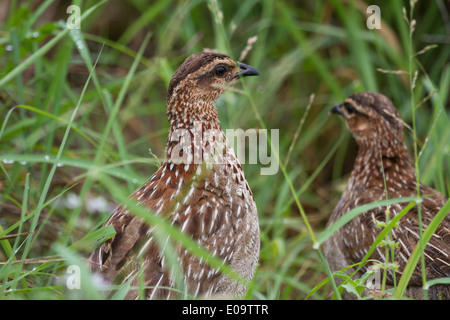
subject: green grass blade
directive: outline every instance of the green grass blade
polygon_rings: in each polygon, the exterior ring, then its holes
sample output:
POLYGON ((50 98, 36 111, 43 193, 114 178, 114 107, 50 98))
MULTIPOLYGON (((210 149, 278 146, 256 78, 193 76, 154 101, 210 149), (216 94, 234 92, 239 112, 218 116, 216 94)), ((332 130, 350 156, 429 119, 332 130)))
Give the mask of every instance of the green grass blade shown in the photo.
POLYGON ((167 220, 153 213, 149 212, 149 210, 139 205, 135 200, 128 197, 128 193, 118 186, 114 180, 103 174, 100 180, 104 186, 108 189, 109 193, 115 195, 118 201, 122 202, 122 205, 127 207, 130 212, 136 216, 142 219, 147 223, 155 228, 160 234, 160 238, 164 238, 168 236, 173 240, 177 242, 197 257, 202 259, 212 267, 218 269, 223 273, 235 280, 242 283, 247 284, 247 280, 243 279, 239 274, 221 260, 213 256, 210 251, 199 246, 197 242, 174 226, 167 220))
MULTIPOLYGON (((52 180, 56 171, 57 167, 62 155, 73 123, 79 108, 81 104, 82 99, 90 81, 91 76, 90 75, 86 82, 77 105, 72 113, 66 129, 61 143, 59 147, 58 152, 55 158, 55 162, 53 164, 45 182, 42 192, 40 195, 39 200, 37 206, 39 208, 34 217, 31 226, 31 233, 36 229, 42 207, 43 208, 50 186, 52 180)), ((25 260, 30 250, 32 237, 30 236, 27 240, 22 258, 25 260)))
POLYGON ((427 290, 429 290, 429 286, 430 287, 434 285, 441 284, 450 285, 450 277, 446 277, 444 278, 440 278, 434 279, 427 281, 425 288, 427 290))
POLYGON ((71 265, 75 267, 79 270, 80 282, 80 289, 82 290, 82 294, 88 299, 93 300, 100 300, 105 299, 103 295, 100 291, 98 287, 93 280, 92 274, 89 269, 84 259, 72 250, 60 244, 56 244, 54 247, 55 251, 65 259, 65 264, 68 269, 71 265))

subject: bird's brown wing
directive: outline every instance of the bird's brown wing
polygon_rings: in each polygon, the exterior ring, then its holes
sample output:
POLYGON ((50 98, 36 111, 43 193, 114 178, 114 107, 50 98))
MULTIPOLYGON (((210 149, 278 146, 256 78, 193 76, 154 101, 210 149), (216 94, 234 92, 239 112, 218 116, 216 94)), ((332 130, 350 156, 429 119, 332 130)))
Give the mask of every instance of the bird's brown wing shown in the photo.
MULTIPOLYGON (((399 242, 399 250, 407 259, 420 241, 420 234, 426 230, 435 216, 448 200, 441 194, 435 190, 425 186, 421 186, 421 193, 424 197, 420 207, 420 216, 418 206, 414 206, 410 211, 400 222, 398 229, 393 231, 394 241, 399 242), (420 230, 419 215, 422 219, 422 231, 420 230)), ((426 275, 427 279, 433 279, 450 276, 450 217, 448 213, 431 237, 424 250, 425 264, 426 275)), ((410 283, 414 283, 418 285, 422 285, 422 274, 420 262, 415 269, 410 283)), ((398 259, 401 271, 405 266, 407 261, 404 259, 398 259)))
MULTIPOLYGON (((191 178, 181 177, 170 164, 164 164, 166 171, 160 168, 155 174, 145 185, 135 192, 131 196, 155 213, 167 218, 182 231, 191 236, 201 246, 207 249, 215 256, 225 262, 229 262, 240 237, 245 237, 249 234, 237 232, 230 220, 239 222, 250 209, 243 196, 230 202, 228 192, 216 187, 220 185, 225 185, 226 181, 216 181, 216 186, 213 179, 204 179, 206 175, 196 175, 192 172, 195 168, 188 169, 191 178)), ((122 283, 134 277, 131 284, 138 285, 139 281, 138 270, 143 270, 145 287, 167 287, 174 286, 165 267, 164 257, 154 236, 152 228, 129 212, 125 207, 119 207, 108 220, 106 225, 112 225, 116 231, 116 235, 97 248, 90 258, 93 271, 102 272, 103 277, 112 283, 122 283), (141 269, 139 263, 144 263, 141 269)), ((186 270, 186 285, 190 287, 193 293, 214 290, 214 281, 219 275, 218 271, 213 269, 208 265, 197 258, 192 256, 177 244, 173 243, 186 270), (207 284, 213 284, 210 288, 206 288, 207 284)), ((159 289, 152 297, 152 290, 147 290, 147 296, 154 298, 163 297, 171 294, 169 290, 159 289)), ((139 294, 135 291, 127 298, 135 298, 139 294)), ((214 177, 214 172, 205 171, 207 176, 214 177)), ((214 170, 223 170, 226 166, 217 166, 214 170)), ((230 186, 229 192, 238 192, 230 186)), ((185 169, 180 167, 180 171, 185 169)))

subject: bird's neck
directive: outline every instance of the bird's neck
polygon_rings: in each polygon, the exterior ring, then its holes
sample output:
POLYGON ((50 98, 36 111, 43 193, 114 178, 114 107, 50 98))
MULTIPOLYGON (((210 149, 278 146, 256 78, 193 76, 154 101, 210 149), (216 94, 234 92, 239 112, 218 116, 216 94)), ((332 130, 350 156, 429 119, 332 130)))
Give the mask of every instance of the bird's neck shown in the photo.
POLYGON ((180 97, 171 100, 168 106, 168 116, 171 128, 168 137, 166 149, 166 161, 181 165, 186 165, 194 167, 205 162, 212 164, 221 163, 220 159, 213 160, 214 156, 220 156, 226 153, 227 147, 225 135, 221 128, 215 104, 215 100, 204 98, 195 98, 181 95, 180 97))
POLYGON ((359 143, 359 149, 351 175, 349 184, 354 188, 362 189, 367 189, 375 187, 384 189, 386 187, 398 188, 400 184, 406 183, 408 181, 415 181, 415 170, 411 163, 411 159, 408 153, 406 146, 403 141, 392 141, 388 144, 384 144, 376 141, 366 142, 368 143, 359 143))

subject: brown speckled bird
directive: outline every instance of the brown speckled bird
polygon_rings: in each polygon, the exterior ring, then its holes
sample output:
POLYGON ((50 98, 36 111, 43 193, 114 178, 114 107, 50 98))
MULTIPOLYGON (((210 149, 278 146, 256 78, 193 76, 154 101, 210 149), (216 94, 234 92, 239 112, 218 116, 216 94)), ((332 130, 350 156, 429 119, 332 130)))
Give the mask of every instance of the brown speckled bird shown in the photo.
MULTIPOLYGON (((342 103, 333 107, 331 112, 341 115, 358 143, 359 149, 347 186, 331 216, 328 225, 333 223, 352 209, 362 205, 381 200, 406 197, 413 197, 417 195, 416 173, 404 142, 403 125, 400 114, 389 99, 378 93, 366 92, 352 95, 342 103)), ((323 250, 333 272, 361 261, 382 229, 376 227, 376 221, 386 222, 386 207, 379 207, 358 216, 336 232, 324 245, 323 250)), ((450 218, 448 214, 429 241, 424 251, 426 268, 426 276, 428 280, 450 276, 450 218)), ((398 244, 394 252, 394 259, 399 264, 398 272, 402 272, 419 239, 418 209, 416 206, 399 221, 399 226, 392 229, 392 240, 398 244)), ((436 190, 424 185, 420 185, 420 195, 432 195, 424 198, 421 204, 422 225, 424 231, 436 213, 441 209, 448 199, 436 190)), ((419 262, 404 294, 410 298, 423 299, 421 266, 419 262)), ((450 285, 436 285, 429 288, 429 299, 450 299, 450 285)), ((403 209, 407 203, 400 203, 389 206, 391 219, 403 209)), ((370 258, 385 262, 385 249, 377 248, 370 258)), ((388 285, 393 286, 393 275, 390 271, 387 281, 388 285)), ((397 282, 401 276, 397 275, 397 282)))
MULTIPOLYGON (((221 259, 244 278, 250 280, 253 276, 258 262, 260 242, 257 211, 253 196, 233 148, 227 143, 219 122, 215 101, 239 78, 258 75, 257 70, 250 66, 236 62, 226 55, 200 51, 186 59, 173 75, 169 85, 167 100, 170 129, 167 142, 165 160, 149 181, 130 196, 159 216, 164 217, 208 250, 216 257, 221 259)), ((110 283, 122 284, 135 277, 130 285, 137 286, 140 280, 136 274, 143 272, 144 285, 149 288, 144 291, 148 299, 174 298, 178 296, 174 288, 174 278, 166 267, 166 261, 154 238, 154 230, 122 206, 115 211, 106 223, 115 227, 116 235, 96 249, 89 258, 93 271, 98 272, 110 283)), ((244 294, 247 287, 224 275, 180 246, 175 244, 179 261, 183 270, 185 292, 194 297, 227 296, 235 297, 244 294)), ((130 290, 126 299, 136 299, 139 295, 138 290, 130 290)))

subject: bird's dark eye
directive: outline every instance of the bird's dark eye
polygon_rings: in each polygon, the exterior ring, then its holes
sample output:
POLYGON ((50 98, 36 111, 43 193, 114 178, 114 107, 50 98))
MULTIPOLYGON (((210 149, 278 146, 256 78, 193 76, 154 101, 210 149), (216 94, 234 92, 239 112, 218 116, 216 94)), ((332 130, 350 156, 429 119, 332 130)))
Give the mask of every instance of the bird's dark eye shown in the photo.
POLYGON ((348 114, 352 114, 356 112, 356 109, 349 103, 345 103, 344 106, 348 114))
POLYGON ((214 74, 219 77, 223 77, 225 74, 227 70, 226 69, 224 66, 216 66, 214 70, 214 74))

